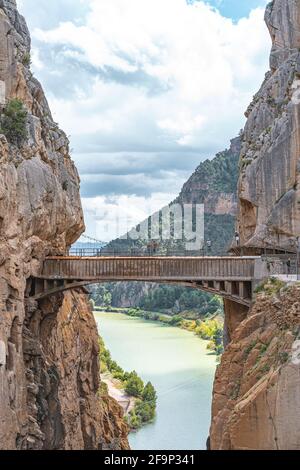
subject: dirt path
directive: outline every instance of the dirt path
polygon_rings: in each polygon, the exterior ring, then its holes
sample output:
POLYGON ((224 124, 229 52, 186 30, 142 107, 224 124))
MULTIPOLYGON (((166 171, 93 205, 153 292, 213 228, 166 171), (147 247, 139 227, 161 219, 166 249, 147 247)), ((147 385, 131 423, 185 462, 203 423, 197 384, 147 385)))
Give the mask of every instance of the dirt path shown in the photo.
POLYGON ((134 408, 135 403, 135 399, 129 396, 125 393, 124 389, 120 388, 121 382, 113 378, 110 373, 106 373, 101 375, 101 379, 108 387, 108 391, 109 395, 117 401, 123 409, 126 415, 134 408))

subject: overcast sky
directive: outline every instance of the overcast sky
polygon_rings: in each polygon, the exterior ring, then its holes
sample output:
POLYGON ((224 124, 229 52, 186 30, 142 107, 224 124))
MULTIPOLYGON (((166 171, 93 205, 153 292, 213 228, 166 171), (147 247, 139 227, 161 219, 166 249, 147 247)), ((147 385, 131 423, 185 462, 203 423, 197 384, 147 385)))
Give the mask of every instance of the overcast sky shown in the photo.
MULTIPOLYGON (((82 183, 81 190, 88 234, 106 240, 115 237, 117 228, 114 222, 116 214, 129 216, 128 226, 135 224, 173 199, 184 182, 202 160, 227 147, 230 139, 236 136, 245 123, 244 113, 253 95, 258 89, 268 68, 270 41, 263 19, 266 0, 87 0, 18 0, 19 8, 26 18, 32 34, 32 69, 44 87, 55 119, 70 137, 73 157, 80 172, 82 183)), ((121 220, 120 233, 127 228, 121 220)))

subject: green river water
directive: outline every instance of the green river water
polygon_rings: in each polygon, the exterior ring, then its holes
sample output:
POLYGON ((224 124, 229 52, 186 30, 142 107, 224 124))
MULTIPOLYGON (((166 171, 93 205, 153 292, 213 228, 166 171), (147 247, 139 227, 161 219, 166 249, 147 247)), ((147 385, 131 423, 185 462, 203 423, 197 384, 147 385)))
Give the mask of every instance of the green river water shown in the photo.
POLYGON ((206 343, 189 332, 177 328, 165 326, 159 323, 151 322, 114 313, 95 313, 99 331, 113 357, 123 369, 129 371, 136 370, 144 381, 151 381, 155 387, 158 395, 157 417, 155 422, 130 435, 130 445, 133 450, 193 450, 206 448, 206 440, 209 432, 211 405, 212 384, 216 366, 216 357, 209 354, 206 348, 206 343))

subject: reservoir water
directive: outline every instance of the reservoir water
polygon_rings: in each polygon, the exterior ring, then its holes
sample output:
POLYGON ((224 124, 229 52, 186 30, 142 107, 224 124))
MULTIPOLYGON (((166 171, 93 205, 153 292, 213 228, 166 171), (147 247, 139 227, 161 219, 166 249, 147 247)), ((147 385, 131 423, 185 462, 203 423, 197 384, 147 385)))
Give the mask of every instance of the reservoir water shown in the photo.
POLYGON ((146 426, 136 433, 131 433, 129 439, 132 450, 190 450, 205 449, 210 423, 212 386, 216 365, 216 357, 209 354, 206 348, 206 343, 189 332, 177 328, 165 326, 159 323, 151 322, 114 313, 95 313, 99 331, 112 355, 113 359, 126 371, 136 370, 144 381, 151 381, 155 387, 158 395, 157 417, 154 423, 146 426))

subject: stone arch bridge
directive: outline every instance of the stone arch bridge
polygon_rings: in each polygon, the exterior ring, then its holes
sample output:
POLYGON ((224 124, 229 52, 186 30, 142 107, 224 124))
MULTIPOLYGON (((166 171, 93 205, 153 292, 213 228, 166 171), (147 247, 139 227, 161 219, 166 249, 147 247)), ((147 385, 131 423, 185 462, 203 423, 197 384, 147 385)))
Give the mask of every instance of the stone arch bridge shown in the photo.
POLYGON ((86 257, 66 256, 64 257, 50 257, 45 260, 41 272, 31 280, 31 288, 30 297, 39 300, 54 294, 79 287, 83 287, 97 283, 117 281, 137 281, 176 284, 206 291, 215 294, 239 304, 250 307, 253 299, 255 287, 261 280, 269 275, 267 264, 261 257, 131 257, 86 257))

